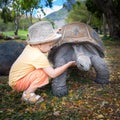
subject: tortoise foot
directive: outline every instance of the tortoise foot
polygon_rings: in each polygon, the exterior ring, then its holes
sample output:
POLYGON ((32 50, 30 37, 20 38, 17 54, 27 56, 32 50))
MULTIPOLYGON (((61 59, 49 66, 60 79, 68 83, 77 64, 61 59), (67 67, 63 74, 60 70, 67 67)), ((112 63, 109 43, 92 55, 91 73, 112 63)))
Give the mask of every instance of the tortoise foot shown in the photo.
POLYGON ((101 84, 108 84, 109 83, 109 79, 104 79, 100 78, 102 79, 98 78, 95 80, 96 83, 101 84))
POLYGON ((57 87, 53 86, 52 89, 53 95, 60 97, 64 96, 68 94, 68 90, 67 86, 63 86, 57 87))

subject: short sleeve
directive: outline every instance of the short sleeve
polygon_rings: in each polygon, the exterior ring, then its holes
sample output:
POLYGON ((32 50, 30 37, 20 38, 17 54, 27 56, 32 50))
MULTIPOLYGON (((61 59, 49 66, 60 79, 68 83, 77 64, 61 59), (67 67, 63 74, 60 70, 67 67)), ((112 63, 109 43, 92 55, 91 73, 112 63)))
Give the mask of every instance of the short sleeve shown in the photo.
POLYGON ((47 56, 42 53, 40 54, 33 59, 33 61, 32 65, 37 69, 39 68, 43 68, 51 66, 49 60, 48 61, 47 56))

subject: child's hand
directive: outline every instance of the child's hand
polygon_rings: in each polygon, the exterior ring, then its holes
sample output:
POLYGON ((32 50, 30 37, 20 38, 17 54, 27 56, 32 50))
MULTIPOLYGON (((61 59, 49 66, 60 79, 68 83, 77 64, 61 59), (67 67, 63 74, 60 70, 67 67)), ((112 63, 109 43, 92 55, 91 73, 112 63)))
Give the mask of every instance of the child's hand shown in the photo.
POLYGON ((69 62, 68 62, 70 66, 76 66, 76 61, 71 61, 69 62))

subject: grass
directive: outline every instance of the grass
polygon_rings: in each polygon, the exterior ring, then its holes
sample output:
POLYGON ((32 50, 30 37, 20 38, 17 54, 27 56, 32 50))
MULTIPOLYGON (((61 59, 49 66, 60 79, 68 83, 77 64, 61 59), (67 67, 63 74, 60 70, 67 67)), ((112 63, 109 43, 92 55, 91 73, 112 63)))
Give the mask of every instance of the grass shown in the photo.
MULTIPOLYGON (((19 36, 21 40, 23 40, 27 39, 27 35, 28 31, 23 30, 19 30, 18 32, 18 36, 19 36)), ((6 32, 4 32, 2 33, 6 36, 14 36, 14 31, 10 31, 6 32)))
POLYGON ((8 82, 8 76, 0 76, 0 90, 1 88, 0 94, 1 98, 0 111, 0 119, 3 120, 120 120, 120 60, 120 53, 119 55, 120 47, 120 42, 116 41, 111 41, 107 40, 105 41, 106 51, 106 55, 105 59, 109 67, 110 71, 110 84, 106 85, 102 85, 96 84, 93 80, 95 76, 94 72, 92 69, 88 72, 87 73, 83 73, 79 71, 69 72, 69 76, 67 80, 67 84, 69 89, 69 94, 63 97, 59 97, 53 96, 51 89, 51 83, 46 86, 42 88, 37 90, 36 93, 39 94, 44 97, 45 101, 41 103, 36 105, 23 102, 21 102, 21 97, 22 93, 21 92, 19 93, 12 90, 9 86, 7 82, 8 82))

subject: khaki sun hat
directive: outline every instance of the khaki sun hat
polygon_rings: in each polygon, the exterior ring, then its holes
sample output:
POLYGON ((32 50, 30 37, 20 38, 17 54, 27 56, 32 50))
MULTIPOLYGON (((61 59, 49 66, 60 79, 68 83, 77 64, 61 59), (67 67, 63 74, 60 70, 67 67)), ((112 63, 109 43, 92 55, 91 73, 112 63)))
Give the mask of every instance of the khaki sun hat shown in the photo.
POLYGON ((61 34, 59 34, 56 32, 55 31, 53 28, 51 23, 47 21, 41 21, 39 22, 38 22, 34 24, 28 28, 28 38, 27 43, 30 44, 37 44, 49 42, 55 41, 56 42, 61 38, 61 34))

